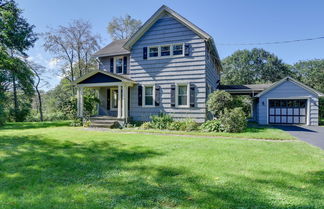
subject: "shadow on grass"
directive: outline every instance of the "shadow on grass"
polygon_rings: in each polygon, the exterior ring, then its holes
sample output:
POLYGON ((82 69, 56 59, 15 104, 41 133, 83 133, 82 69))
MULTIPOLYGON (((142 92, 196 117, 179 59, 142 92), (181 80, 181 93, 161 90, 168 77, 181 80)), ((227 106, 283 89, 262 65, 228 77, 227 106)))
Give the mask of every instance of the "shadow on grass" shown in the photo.
MULTIPOLYGON (((258 179, 254 179, 230 174, 235 181, 220 183, 211 183, 206 178, 192 173, 185 168, 177 168, 148 163, 151 159, 163 157, 166 153, 155 151, 142 146, 130 147, 117 142, 90 142, 82 144, 67 141, 63 142, 39 136, 28 136, 10 137, 4 136, 0 137, 0 202, 3 208, 144 208, 276 208, 311 208, 300 203, 285 205, 276 204, 267 195, 254 185, 277 188, 288 193, 291 191, 302 198, 309 198, 310 202, 318 198, 314 192, 305 193, 301 191, 297 191, 284 181, 258 179), (239 184, 243 179, 244 185, 239 184)), ((319 181, 323 176, 323 172, 309 174, 306 178, 297 174, 281 173, 284 177, 296 179, 301 182, 305 181, 313 186, 324 185, 319 181)), ((277 175, 273 173, 263 173, 264 177, 277 175)))
POLYGON ((47 122, 10 122, 5 124, 4 126, 0 127, 0 130, 7 130, 5 129, 11 130, 18 129, 16 130, 29 129, 41 128, 56 127, 69 126, 71 122, 72 121, 49 121, 47 122))

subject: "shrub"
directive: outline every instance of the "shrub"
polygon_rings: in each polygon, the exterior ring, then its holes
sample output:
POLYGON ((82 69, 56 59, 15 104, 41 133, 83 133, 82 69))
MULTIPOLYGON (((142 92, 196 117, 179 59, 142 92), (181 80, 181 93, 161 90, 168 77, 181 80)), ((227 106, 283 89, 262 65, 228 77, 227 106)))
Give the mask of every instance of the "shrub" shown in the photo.
POLYGON ((153 128, 151 122, 145 122, 140 126, 140 130, 141 129, 145 130, 153 128))
POLYGON ((182 130, 185 131, 194 131, 198 129, 198 123, 195 121, 189 118, 185 119, 182 123, 183 123, 182 126, 182 130))
POLYGON ((221 124, 221 128, 225 131, 223 132, 242 132, 247 126, 247 122, 245 114, 242 108, 235 108, 231 110, 225 109, 223 113, 221 114, 219 119, 221 124))
POLYGON ((75 127, 82 126, 82 120, 80 119, 76 119, 74 120, 70 123, 70 127, 71 126, 75 127))
POLYGON ((182 129, 183 123, 180 121, 175 121, 170 123, 169 122, 167 129, 169 130, 173 130, 178 131, 182 129))
POLYGON ((162 114, 151 116, 152 121, 151 124, 152 122, 152 127, 158 129, 166 129, 168 127, 169 123, 173 122, 173 120, 171 116, 166 114, 163 114, 162 112, 162 114))
POLYGON ((214 116, 218 117, 225 108, 230 108, 232 104, 233 99, 231 95, 228 93, 224 91, 220 90, 216 91, 215 91, 208 96, 207 107, 209 112, 210 111, 214 116))
POLYGON ((223 130, 221 128, 221 124, 220 120, 209 120, 202 124, 199 128, 201 131, 208 132, 222 132, 223 130))
POLYGON ((182 121, 174 121, 168 124, 167 128, 168 130, 185 131, 194 131, 198 129, 198 123, 193 120, 188 118, 182 121))

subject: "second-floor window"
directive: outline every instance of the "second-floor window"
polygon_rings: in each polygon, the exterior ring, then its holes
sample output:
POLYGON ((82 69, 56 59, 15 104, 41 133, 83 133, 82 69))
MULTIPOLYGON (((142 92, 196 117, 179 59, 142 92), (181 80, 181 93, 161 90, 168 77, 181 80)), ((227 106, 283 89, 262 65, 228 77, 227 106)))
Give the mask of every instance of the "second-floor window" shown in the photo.
POLYGON ((157 58, 157 59, 161 58, 174 57, 183 56, 185 55, 184 50, 184 43, 179 43, 177 44, 171 44, 156 46, 152 46, 148 47, 148 59, 153 59, 157 58))
POLYGON ((166 45, 168 46, 161 46, 161 56, 170 56, 171 54, 170 49, 170 45, 166 45))
POLYGON ((123 57, 118 57, 116 58, 115 59, 115 73, 121 73, 119 74, 123 73, 123 57))
POLYGON ((174 45, 173 46, 173 55, 183 55, 183 44, 176 44, 174 45))
POLYGON ((149 47, 149 57, 158 57, 159 55, 159 47, 149 47))

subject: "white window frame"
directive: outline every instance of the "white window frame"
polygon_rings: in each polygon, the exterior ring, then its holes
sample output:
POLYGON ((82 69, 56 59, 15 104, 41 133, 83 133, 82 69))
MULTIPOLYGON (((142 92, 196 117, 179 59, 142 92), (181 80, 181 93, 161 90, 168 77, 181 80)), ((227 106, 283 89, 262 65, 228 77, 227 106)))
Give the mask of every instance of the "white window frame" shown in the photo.
POLYGON ((160 46, 156 45, 158 46, 149 46, 148 49, 148 53, 147 51, 148 57, 148 59, 155 59, 160 57, 160 53, 161 51, 160 46), (156 57, 151 57, 150 54, 150 48, 158 48, 158 56, 156 57))
POLYGON ((123 74, 124 68, 124 57, 122 56, 117 56, 119 57, 114 57, 114 73, 117 74, 123 74), (116 66, 117 62, 116 60, 118 59, 122 59, 122 72, 121 73, 117 73, 117 64, 116 66))
POLYGON ((183 43, 175 43, 177 44, 172 44, 172 49, 171 50, 172 52, 171 53, 172 57, 180 57, 185 55, 185 44, 183 43), (178 55, 173 55, 173 46, 175 45, 182 45, 182 54, 178 55))
POLYGON ((177 83, 176 86, 175 93, 175 97, 176 107, 183 108, 189 108, 190 106, 190 87, 189 83, 177 83), (187 105, 179 105, 179 98, 178 100, 179 92, 179 86, 187 86, 187 105))
POLYGON ((148 60, 157 59, 170 58, 177 57, 181 57, 185 56, 185 43, 176 43, 172 44, 166 44, 150 46, 148 48, 147 54, 148 54, 147 58, 148 60), (173 55, 173 46, 175 45, 182 45, 182 54, 177 55, 173 55), (170 46, 170 55, 168 56, 161 56, 161 47, 165 47, 163 46, 170 46), (155 48, 157 47, 158 49, 158 56, 156 57, 150 57, 150 52, 149 54, 150 48, 155 48))
POLYGON ((172 56, 172 45, 168 44, 164 44, 166 45, 161 45, 159 46, 159 50, 160 54, 159 55, 161 58, 168 57, 172 56), (167 45, 170 49, 170 55, 166 56, 162 56, 162 47, 167 47, 167 45))
POLYGON ((110 110, 117 110, 118 108, 118 88, 110 88, 110 104, 109 104, 110 106, 110 110), (117 108, 114 108, 113 105, 113 91, 116 90, 117 90, 117 108))
POLYGON ((141 106, 146 107, 155 107, 155 85, 153 84, 144 84, 146 85, 142 85, 142 103, 143 105, 141 106), (145 100, 146 99, 145 90, 146 87, 152 87, 152 95, 153 93, 152 97, 153 97, 152 105, 146 105, 145 100))

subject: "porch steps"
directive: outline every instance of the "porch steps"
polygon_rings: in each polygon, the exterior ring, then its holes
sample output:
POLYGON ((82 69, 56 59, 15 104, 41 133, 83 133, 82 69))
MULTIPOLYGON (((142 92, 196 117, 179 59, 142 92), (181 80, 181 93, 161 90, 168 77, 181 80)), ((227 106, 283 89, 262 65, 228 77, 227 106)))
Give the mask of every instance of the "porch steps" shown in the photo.
POLYGON ((93 116, 95 117, 90 117, 90 123, 91 121, 90 127, 95 128, 112 128, 116 123, 124 121, 122 120, 124 119, 119 119, 115 117, 109 116, 93 116))

